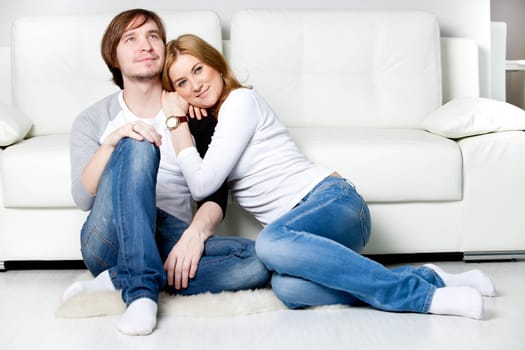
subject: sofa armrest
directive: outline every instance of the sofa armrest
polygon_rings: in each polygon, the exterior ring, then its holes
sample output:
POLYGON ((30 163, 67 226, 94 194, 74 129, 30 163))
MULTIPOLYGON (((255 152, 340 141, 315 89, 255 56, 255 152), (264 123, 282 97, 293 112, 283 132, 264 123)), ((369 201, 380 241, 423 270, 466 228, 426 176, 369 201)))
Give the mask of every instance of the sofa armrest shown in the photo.
POLYGON ((24 114, 20 111, 14 108, 4 104, 0 104, 0 147, 8 146, 21 140, 25 137, 31 128, 32 124, 31 120, 24 114))
POLYGON ((507 131, 469 137, 458 141, 463 157, 464 187, 463 192, 462 211, 463 232, 461 240, 461 251, 470 252, 525 250, 525 183, 525 132, 519 131, 507 131))

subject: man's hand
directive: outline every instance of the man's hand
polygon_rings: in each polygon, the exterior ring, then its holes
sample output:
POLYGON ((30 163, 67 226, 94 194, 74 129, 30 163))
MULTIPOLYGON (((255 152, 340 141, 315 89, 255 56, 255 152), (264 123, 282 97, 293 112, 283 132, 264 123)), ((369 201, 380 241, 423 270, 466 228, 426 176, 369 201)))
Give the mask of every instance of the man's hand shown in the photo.
POLYGON ((174 286, 177 290, 188 287, 189 280, 195 277, 200 259, 204 251, 204 243, 207 238, 203 233, 195 230, 190 226, 183 234, 181 238, 172 249, 167 258, 164 264, 164 268, 166 272, 167 276, 168 285, 174 286))
POLYGON ((126 124, 117 129, 110 134, 105 138, 104 144, 113 150, 122 138, 127 137, 140 141, 146 140, 149 142, 155 144, 158 148, 162 142, 162 135, 159 134, 154 127, 142 121, 138 120, 126 124))
POLYGON ((113 152, 122 138, 128 137, 140 141, 146 140, 154 144, 158 147, 162 144, 162 137, 155 129, 155 128, 139 120, 122 125, 107 136, 101 146, 85 167, 81 174, 81 180, 84 186, 89 193, 94 196, 96 193, 104 170, 113 152))

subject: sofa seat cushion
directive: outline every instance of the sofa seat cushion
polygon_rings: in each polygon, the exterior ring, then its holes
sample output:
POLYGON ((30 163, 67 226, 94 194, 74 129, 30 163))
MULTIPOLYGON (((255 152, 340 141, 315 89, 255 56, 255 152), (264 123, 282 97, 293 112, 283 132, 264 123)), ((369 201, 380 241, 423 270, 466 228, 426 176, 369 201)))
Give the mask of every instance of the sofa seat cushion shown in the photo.
MULTIPOLYGON (((462 158, 460 149, 454 141, 419 130, 397 129, 355 128, 289 128, 292 137, 311 160, 332 167, 353 182, 368 202, 452 201, 462 199, 462 158)), ((3 200, 6 207, 16 208, 61 207, 75 207, 70 192, 69 136, 65 134, 35 137, 21 142, 6 149, 0 153, 0 171, 3 184, 3 200)))
POLYGON ((18 208, 60 207, 65 208, 75 206, 70 191, 70 182, 69 134, 58 134, 56 135, 34 137, 15 144, 0 153, 0 171, 3 184, 3 198, 5 207, 18 208))
POLYGON ((359 192, 370 202, 453 201, 462 199, 462 158, 460 149, 454 141, 421 130, 409 129, 349 128, 291 128, 290 133, 292 137, 311 160, 332 167, 355 184, 359 192))

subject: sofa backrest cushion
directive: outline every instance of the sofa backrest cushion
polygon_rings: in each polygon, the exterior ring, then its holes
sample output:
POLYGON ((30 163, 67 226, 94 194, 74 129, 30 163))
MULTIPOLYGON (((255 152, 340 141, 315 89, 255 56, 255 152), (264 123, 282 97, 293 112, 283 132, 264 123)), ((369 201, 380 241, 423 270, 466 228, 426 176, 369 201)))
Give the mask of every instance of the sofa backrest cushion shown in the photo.
MULTIPOLYGON (((101 98, 119 89, 111 80, 111 75, 100 54, 100 43, 104 31, 115 14, 96 15, 30 18, 22 18, 15 21, 12 31, 13 97, 13 104, 31 118, 34 126, 29 135, 36 136, 69 132, 74 118, 83 110, 101 98)), ((170 40, 183 33, 193 33, 202 37, 220 50, 222 46, 221 24, 217 14, 210 11, 178 11, 164 12, 158 11, 159 16, 163 19, 167 32, 167 39, 170 40)))
POLYGON ((477 43, 474 39, 466 38, 460 38, 446 37, 441 39, 442 86, 443 104, 444 104, 456 98, 471 97, 480 97, 479 72, 479 51, 477 43))
POLYGON ((371 127, 420 128, 421 119, 441 105, 441 76, 439 28, 437 18, 432 14, 423 11, 401 10, 339 10, 243 10, 233 15, 231 30, 231 64, 241 82, 250 84, 262 94, 286 124, 291 127, 326 126, 352 126, 371 127))

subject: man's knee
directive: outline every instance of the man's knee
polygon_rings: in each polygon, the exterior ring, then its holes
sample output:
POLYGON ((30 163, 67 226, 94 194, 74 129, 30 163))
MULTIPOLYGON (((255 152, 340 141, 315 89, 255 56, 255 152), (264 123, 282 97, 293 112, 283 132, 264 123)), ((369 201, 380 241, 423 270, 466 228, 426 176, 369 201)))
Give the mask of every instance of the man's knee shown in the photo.
POLYGON ((160 151, 158 147, 147 141, 139 141, 129 138, 123 138, 118 144, 114 154, 127 164, 129 166, 138 171, 148 169, 157 169, 160 161, 160 151))

